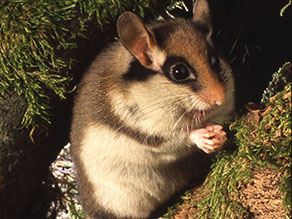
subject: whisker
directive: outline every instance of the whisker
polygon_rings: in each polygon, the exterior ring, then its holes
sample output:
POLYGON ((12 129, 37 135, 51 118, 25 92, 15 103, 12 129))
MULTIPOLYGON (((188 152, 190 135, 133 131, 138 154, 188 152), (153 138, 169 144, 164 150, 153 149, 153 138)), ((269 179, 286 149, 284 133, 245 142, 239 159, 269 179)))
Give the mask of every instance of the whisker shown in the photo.
MULTIPOLYGON (((177 134, 184 137, 185 133, 187 133, 198 126, 201 122, 200 117, 199 119, 195 113, 192 117, 187 115, 189 113, 194 109, 205 107, 206 104, 203 101, 188 94, 179 94, 173 95, 173 93, 165 92, 165 94, 153 98, 149 104, 143 106, 139 106, 135 112, 125 112, 127 106, 121 107, 119 115, 124 115, 122 119, 124 121, 131 121, 130 124, 138 123, 142 120, 151 118, 151 114, 155 113, 157 111, 161 112, 161 121, 163 122, 167 119, 175 119, 174 114, 177 118, 174 122, 171 130, 173 137, 177 134), (180 130, 178 132, 176 131, 179 126, 180 130), (185 118, 185 120, 182 119, 185 118)), ((130 123, 124 122, 121 126, 116 129, 118 131, 130 123)), ((145 138, 145 142, 149 136, 148 134, 145 138)))
POLYGON ((183 114, 182 112, 182 114, 174 125, 173 130, 172 128, 173 132, 176 128, 178 124, 185 115, 187 113, 186 109, 183 114))

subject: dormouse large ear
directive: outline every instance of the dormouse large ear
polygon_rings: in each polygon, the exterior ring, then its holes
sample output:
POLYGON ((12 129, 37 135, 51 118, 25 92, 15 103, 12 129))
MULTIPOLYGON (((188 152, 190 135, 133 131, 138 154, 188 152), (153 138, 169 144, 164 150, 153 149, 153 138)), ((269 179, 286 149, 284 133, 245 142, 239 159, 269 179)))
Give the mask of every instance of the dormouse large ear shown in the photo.
POLYGON ((196 1, 193 8, 193 20, 208 26, 210 29, 211 25, 211 18, 210 14, 209 5, 207 0, 196 0, 196 1))
POLYGON ((124 12, 119 18, 117 22, 117 29, 120 40, 124 47, 133 55, 137 58, 142 65, 149 68, 152 64, 154 60, 153 59, 152 55, 157 46, 156 41, 154 35, 151 31, 147 29, 140 19, 134 13, 130 12, 124 12))

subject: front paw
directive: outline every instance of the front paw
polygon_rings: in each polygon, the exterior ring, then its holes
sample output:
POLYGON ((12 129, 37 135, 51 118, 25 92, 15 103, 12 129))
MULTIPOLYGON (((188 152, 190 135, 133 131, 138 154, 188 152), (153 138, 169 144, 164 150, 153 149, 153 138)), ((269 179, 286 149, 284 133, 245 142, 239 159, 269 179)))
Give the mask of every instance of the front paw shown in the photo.
POLYGON ((212 153, 222 148, 227 139, 225 130, 223 132, 223 127, 220 125, 209 125, 204 128, 198 129, 191 131, 189 137, 192 141, 194 143, 198 146, 197 147, 204 151, 206 154, 212 153))

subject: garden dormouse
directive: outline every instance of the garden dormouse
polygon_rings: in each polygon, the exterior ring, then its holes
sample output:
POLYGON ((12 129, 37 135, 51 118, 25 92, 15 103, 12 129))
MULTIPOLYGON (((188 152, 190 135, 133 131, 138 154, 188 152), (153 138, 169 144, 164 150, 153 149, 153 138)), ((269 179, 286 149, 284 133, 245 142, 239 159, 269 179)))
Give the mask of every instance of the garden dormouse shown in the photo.
POLYGON ((165 201, 178 190, 188 184, 196 175, 191 167, 193 155, 204 152, 209 153, 219 150, 226 140, 226 135, 220 123, 230 118, 234 107, 234 83, 231 69, 224 59, 215 51, 211 38, 211 22, 208 4, 206 0, 196 0, 193 11, 193 20, 178 19, 146 25, 134 14, 130 12, 126 12, 120 16, 117 22, 117 29, 120 40, 112 44, 96 57, 79 84, 74 106, 71 136, 71 153, 75 164, 83 208, 89 218, 148 218, 155 208, 165 201))

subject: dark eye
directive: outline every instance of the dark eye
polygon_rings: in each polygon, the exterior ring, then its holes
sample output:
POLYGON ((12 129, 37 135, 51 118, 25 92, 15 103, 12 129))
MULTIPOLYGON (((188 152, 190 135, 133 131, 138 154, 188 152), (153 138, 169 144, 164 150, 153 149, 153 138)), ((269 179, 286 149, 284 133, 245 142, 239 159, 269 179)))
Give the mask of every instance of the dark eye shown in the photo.
POLYGON ((217 56, 211 56, 210 59, 210 63, 212 67, 218 65, 219 61, 217 56))
POLYGON ((183 81, 190 78, 190 72, 188 68, 183 64, 177 64, 173 66, 170 70, 170 75, 173 80, 178 81, 183 81))
POLYGON ((214 55, 213 55, 209 57, 210 60, 210 64, 213 70, 216 71, 220 71, 220 61, 218 57, 214 55))

